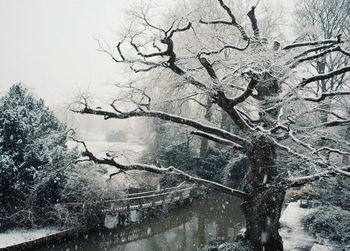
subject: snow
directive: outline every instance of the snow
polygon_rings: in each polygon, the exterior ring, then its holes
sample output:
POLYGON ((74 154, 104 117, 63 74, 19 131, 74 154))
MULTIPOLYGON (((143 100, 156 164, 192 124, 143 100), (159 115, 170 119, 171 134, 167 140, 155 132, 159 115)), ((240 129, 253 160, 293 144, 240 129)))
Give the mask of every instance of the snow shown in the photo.
POLYGON ((323 245, 315 244, 311 249, 310 251, 331 251, 334 249, 328 246, 323 245))
POLYGON ((10 246, 11 246, 25 242, 30 241, 53 234, 60 232, 62 230, 51 228, 45 228, 43 229, 23 230, 24 229, 9 230, 0 234, 0 248, 4 248, 10 246))
MULTIPOLYGON (((136 162, 141 156, 146 147, 144 145, 132 142, 114 142, 100 141, 96 140, 92 141, 87 140, 85 142, 88 149, 92 152, 98 157, 106 157, 106 152, 111 156, 115 157, 116 161, 122 164, 128 164, 132 162, 136 162)), ((69 149, 71 149, 77 146, 79 150, 83 151, 84 149, 82 145, 76 142, 72 141, 67 141, 67 145, 69 149)))
POLYGON ((283 243, 285 251, 289 251, 311 248, 316 240, 312 237, 305 231, 300 220, 314 209, 310 209, 300 208, 299 202, 293 202, 289 203, 287 207, 283 212, 280 221, 282 227, 279 231, 283 239, 283 243))

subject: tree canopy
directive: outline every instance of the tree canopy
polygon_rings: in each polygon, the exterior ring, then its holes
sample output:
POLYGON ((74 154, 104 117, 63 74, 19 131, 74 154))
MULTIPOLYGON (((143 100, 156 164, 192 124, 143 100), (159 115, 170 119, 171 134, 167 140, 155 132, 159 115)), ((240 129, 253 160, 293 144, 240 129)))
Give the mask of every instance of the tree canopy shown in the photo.
MULTIPOLYGON (((316 71, 310 67, 310 63, 327 55, 341 55, 346 58, 350 57, 348 37, 340 33, 332 37, 320 38, 301 34, 293 41, 286 41, 264 34, 264 28, 259 26, 258 3, 246 9, 246 15, 239 15, 239 6, 222 0, 188 2, 185 7, 174 8, 171 12, 163 11, 165 20, 161 26, 154 14, 160 11, 157 5, 153 10, 151 5, 138 6, 128 13, 133 17, 129 27, 116 44, 111 46, 99 42, 99 49, 108 55, 115 63, 128 65, 133 73, 143 75, 139 80, 119 88, 130 90, 129 95, 117 97, 107 106, 93 107, 89 101, 83 97, 75 111, 80 113, 102 116, 106 119, 125 119, 137 117, 147 117, 169 121, 187 128, 191 134, 228 146, 234 151, 245 155, 251 163, 243 191, 236 190, 218 183, 196 177, 171 166, 163 167, 141 164, 125 165, 117 162, 112 158, 98 158, 85 146, 84 156, 89 160, 102 164, 112 165, 121 170, 146 170, 151 172, 177 175, 181 179, 208 185, 219 190, 244 198, 242 208, 246 217, 246 236, 253 244, 255 250, 283 250, 282 242, 278 232, 280 215, 285 192, 289 188, 301 185, 332 176, 343 175, 350 176, 349 166, 341 162, 334 160, 334 156, 344 157, 350 155, 350 144, 344 137, 344 128, 350 124, 350 119, 347 112, 349 105, 346 99, 350 94, 349 86, 343 85, 336 89, 319 89, 319 82, 339 76, 349 75, 350 66, 346 64, 327 69, 323 72, 316 71), (176 85, 181 88, 181 95, 175 98, 197 105, 208 98, 211 107, 227 115, 233 123, 233 128, 223 128, 212 121, 199 120, 194 113, 187 117, 157 109, 154 98, 148 91, 157 86, 157 82, 161 82, 163 88, 176 85), (331 99, 330 105, 324 107, 323 103, 331 99), (327 121, 321 118, 326 113, 327 121)), ((345 77, 336 81, 346 81, 345 77)))

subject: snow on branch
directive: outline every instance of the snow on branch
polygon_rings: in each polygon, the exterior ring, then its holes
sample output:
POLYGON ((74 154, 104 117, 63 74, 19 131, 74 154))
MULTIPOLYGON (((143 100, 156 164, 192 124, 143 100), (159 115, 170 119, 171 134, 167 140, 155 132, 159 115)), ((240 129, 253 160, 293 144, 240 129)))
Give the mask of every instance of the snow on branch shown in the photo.
POLYGON ((246 50, 249 46, 250 42, 250 39, 247 40, 247 44, 246 46, 242 48, 231 45, 224 45, 221 49, 209 51, 206 52, 202 51, 198 54, 199 58, 201 55, 208 55, 206 56, 218 54, 222 52, 227 49, 238 50, 238 51, 242 51, 246 50))
POLYGON ((255 10, 256 6, 252 6, 250 11, 249 11, 247 15, 249 18, 251 22, 253 33, 254 31, 254 37, 258 42, 260 39, 260 35, 257 18, 256 18, 255 14, 255 10))
POLYGON ((335 76, 349 72, 350 72, 350 66, 346 66, 341 68, 340 68, 336 70, 323 74, 319 74, 315 76, 305 79, 298 85, 299 88, 304 87, 308 84, 314 82, 331 78, 335 76))
POLYGON ((320 46, 319 46, 306 50, 298 55, 294 57, 294 61, 295 60, 304 56, 308 55, 310 53, 319 51, 328 49, 334 46, 337 43, 330 43, 332 44, 328 44, 320 46))
POLYGON ((87 161, 92 161, 97 164, 102 164, 111 166, 116 167, 118 171, 109 175, 111 178, 116 175, 120 173, 120 171, 138 170, 143 171, 147 171, 153 173, 159 174, 172 175, 176 176, 181 179, 186 181, 198 183, 219 191, 239 197, 243 199, 249 197, 245 192, 228 187, 223 185, 219 183, 208 180, 193 176, 183 171, 171 166, 166 168, 162 167, 158 167, 153 165, 141 164, 136 163, 127 165, 121 164, 117 162, 112 158, 99 158, 94 155, 91 151, 89 151, 84 141, 77 140, 72 138, 75 142, 83 144, 85 149, 81 156, 88 157, 87 161))
POLYGON ((209 134, 212 134, 221 138, 231 141, 240 145, 244 148, 250 145, 249 141, 239 136, 226 131, 222 129, 211 126, 198 122, 194 120, 171 114, 160 111, 155 111, 147 110, 149 111, 141 110, 134 111, 128 112, 122 112, 114 108, 116 112, 112 112, 100 109, 93 109, 85 105, 84 109, 78 110, 73 110, 73 112, 84 114, 90 114, 103 116, 106 119, 114 118, 117 119, 126 119, 134 117, 150 117, 157 118, 169 121, 180 124, 183 124, 194 128, 209 134))
POLYGON ((347 120, 335 120, 329 121, 312 126, 306 127, 301 127, 296 130, 300 131, 303 131, 311 129, 326 127, 329 127, 342 126, 350 124, 350 119, 345 119, 347 120))
POLYGON ((231 141, 223 139, 219 137, 214 136, 210 134, 205 133, 198 131, 192 131, 191 134, 200 136, 215 142, 218 143, 230 146, 234 148, 234 149, 243 150, 243 147, 241 145, 234 143, 231 141))
POLYGON ((235 106, 243 102, 253 94, 254 89, 259 82, 254 78, 251 78, 251 79, 247 87, 244 92, 240 95, 234 98, 230 101, 230 105, 234 107, 235 106))
POLYGON ((303 154, 297 152, 292 149, 288 146, 286 146, 280 143, 275 139, 271 137, 272 140, 275 144, 277 146, 282 150, 283 150, 298 158, 305 160, 311 163, 313 163, 319 166, 324 166, 325 164, 323 162, 315 161, 309 157, 303 154))
POLYGON ((325 171, 312 175, 294 178, 289 179, 290 184, 288 185, 291 187, 297 187, 302 186, 306 184, 311 183, 315 181, 321 180, 323 178, 327 178, 335 176, 338 173, 343 174, 347 176, 350 176, 348 171, 350 170, 350 166, 344 166, 346 167, 337 168, 333 168, 329 170, 325 171))
POLYGON ((125 42, 125 37, 123 40, 118 43, 116 47, 118 52, 115 56, 115 51, 107 46, 107 48, 105 48, 102 44, 100 40, 97 40, 99 48, 98 51, 105 53, 110 56, 113 61, 117 63, 126 63, 130 64, 130 69, 136 73, 141 72, 145 72, 159 67, 163 67, 164 62, 154 62, 138 59, 127 59, 124 55, 121 50, 121 45, 125 42), (136 63, 138 65, 142 65, 146 66, 146 67, 138 69, 139 68, 135 68, 136 63))
POLYGON ((330 92, 326 93, 322 93, 319 97, 315 98, 303 98, 304 100, 312 102, 320 102, 324 100, 328 97, 345 96, 346 96, 350 95, 350 92, 330 92))
POLYGON ((248 41, 249 39, 249 37, 242 26, 238 23, 237 22, 235 17, 230 8, 225 4, 223 0, 218 0, 218 1, 220 5, 226 12, 229 16, 231 20, 232 21, 218 20, 205 21, 201 19, 200 22, 200 23, 205 24, 220 24, 231 25, 238 29, 242 36, 243 40, 248 41))
POLYGON ((324 40, 308 41, 299 43, 295 43, 288 45, 283 48, 283 50, 287 50, 298 47, 312 46, 317 45, 326 44, 339 43, 340 41, 340 37, 339 35, 337 39, 328 39, 324 40))
POLYGON ((302 57, 298 58, 291 66, 291 68, 294 68, 300 64, 300 63, 313 60, 321 57, 327 54, 334 52, 341 52, 341 47, 339 46, 335 46, 337 47, 332 47, 324 50, 314 55, 302 57))

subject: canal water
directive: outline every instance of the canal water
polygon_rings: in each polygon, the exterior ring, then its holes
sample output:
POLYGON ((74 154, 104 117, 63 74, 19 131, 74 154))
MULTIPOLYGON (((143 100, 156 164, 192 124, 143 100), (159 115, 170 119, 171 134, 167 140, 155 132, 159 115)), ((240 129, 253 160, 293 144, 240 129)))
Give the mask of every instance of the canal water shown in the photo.
POLYGON ((164 251, 183 250, 188 251, 197 250, 201 247, 208 244, 215 239, 232 240, 237 233, 244 224, 244 217, 240 209, 241 200, 232 196, 223 194, 219 194, 200 200, 196 200, 189 206, 171 211, 169 215, 158 218, 146 220, 139 224, 130 226, 123 230, 119 229, 106 230, 97 232, 91 232, 70 240, 63 241, 62 243, 53 245, 40 249, 40 251, 72 251, 76 250, 87 251, 164 251))

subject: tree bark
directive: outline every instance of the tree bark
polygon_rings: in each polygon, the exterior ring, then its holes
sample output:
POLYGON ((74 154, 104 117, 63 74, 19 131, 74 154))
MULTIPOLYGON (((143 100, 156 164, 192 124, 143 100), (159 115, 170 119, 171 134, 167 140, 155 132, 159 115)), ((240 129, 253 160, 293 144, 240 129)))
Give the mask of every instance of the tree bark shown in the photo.
MULTIPOLYGON (((200 151, 199 156, 202 158, 206 157, 206 156, 208 149, 209 144, 208 139, 207 139, 203 137, 201 138, 200 147, 200 151)), ((209 122, 211 122, 212 118, 212 108, 213 104, 211 99, 209 96, 207 99, 206 112, 204 118, 209 122)))
POLYGON ((251 164, 249 172, 247 175, 245 189, 251 196, 242 203, 242 209, 245 215, 246 221, 246 237, 252 244, 255 251, 271 250, 276 251, 283 251, 283 246, 282 239, 278 232, 279 226, 279 219, 281 214, 281 210, 285 194, 285 190, 278 184, 279 180, 277 167, 275 163, 275 146, 269 139, 264 136, 259 136, 254 140, 253 145, 246 154, 250 160, 251 164))

